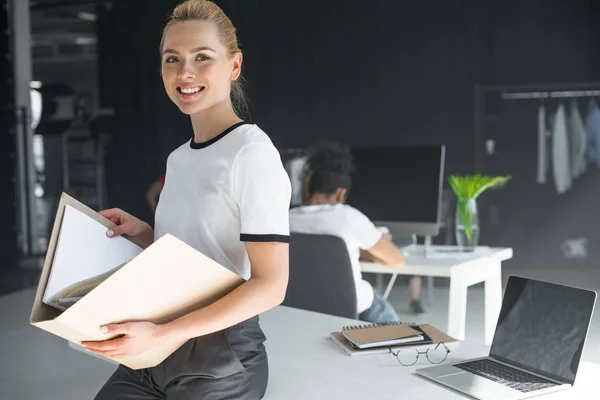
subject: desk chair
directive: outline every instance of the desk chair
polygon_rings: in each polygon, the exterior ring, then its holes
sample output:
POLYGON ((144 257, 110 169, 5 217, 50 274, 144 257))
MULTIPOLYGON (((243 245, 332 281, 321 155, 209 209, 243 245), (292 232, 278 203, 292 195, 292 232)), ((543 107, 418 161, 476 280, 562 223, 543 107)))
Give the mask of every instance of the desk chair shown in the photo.
POLYGON ((290 266, 289 281, 286 295, 283 305, 342 317, 357 319, 357 305, 356 292, 351 263, 346 244, 340 237, 328 235, 319 235, 291 233, 290 238, 290 266))

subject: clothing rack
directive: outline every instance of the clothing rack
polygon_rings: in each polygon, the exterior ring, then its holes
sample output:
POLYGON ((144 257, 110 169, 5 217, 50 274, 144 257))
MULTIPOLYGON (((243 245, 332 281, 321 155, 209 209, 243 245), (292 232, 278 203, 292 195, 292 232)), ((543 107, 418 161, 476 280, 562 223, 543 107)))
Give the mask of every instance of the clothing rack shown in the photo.
POLYGON ((534 99, 557 98, 571 98, 594 97, 600 96, 600 90, 580 90, 578 91, 555 91, 529 92, 507 93, 502 93, 501 95, 503 99, 517 100, 520 99, 534 99))
POLYGON ((497 95, 500 99, 509 101, 516 100, 536 100, 563 98, 581 98, 600 97, 600 81, 591 81, 587 82, 560 83, 554 84, 519 84, 497 85, 476 85, 474 92, 474 145, 475 171, 483 174, 483 159, 486 151, 485 144, 485 131, 483 121, 487 116, 487 106, 486 101, 493 95, 497 95))

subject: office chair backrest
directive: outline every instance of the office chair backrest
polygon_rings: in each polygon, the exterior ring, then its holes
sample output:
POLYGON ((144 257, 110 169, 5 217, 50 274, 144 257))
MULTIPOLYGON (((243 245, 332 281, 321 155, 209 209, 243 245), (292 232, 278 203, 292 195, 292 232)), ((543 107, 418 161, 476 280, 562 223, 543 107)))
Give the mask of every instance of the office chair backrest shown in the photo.
POLYGON ((286 297, 282 305, 349 318, 357 319, 357 308, 356 291, 348 249, 344 240, 336 236, 292 233, 290 237, 290 274, 286 297))

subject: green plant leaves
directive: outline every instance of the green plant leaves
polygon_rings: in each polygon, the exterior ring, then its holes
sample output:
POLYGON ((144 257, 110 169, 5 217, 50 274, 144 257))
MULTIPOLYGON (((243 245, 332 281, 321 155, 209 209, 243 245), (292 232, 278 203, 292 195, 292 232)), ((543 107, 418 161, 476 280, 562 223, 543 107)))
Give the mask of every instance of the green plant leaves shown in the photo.
POLYGON ((457 209, 458 217, 464 228, 464 231, 470 244, 474 245, 474 231, 473 224, 475 205, 470 205, 470 202, 474 202, 485 190, 498 185, 504 184, 510 180, 511 176, 490 176, 477 174, 475 175, 454 175, 449 177, 449 183, 457 197, 457 209))
POLYGON ((476 199, 481 193, 490 188, 507 182, 512 178, 509 176, 490 176, 477 174, 475 175, 453 175, 448 178, 449 183, 457 197, 460 200, 476 199))

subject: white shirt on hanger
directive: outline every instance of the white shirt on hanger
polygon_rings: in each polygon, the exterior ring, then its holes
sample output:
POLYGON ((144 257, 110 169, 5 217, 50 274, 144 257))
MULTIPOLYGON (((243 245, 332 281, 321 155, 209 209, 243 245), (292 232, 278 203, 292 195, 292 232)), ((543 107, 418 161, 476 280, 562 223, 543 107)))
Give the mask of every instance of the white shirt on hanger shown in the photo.
POLYGON ((575 99, 572 101, 569 122, 569 136, 571 140, 571 149, 570 149, 572 173, 573 178, 578 177, 585 173, 587 168, 586 155, 586 141, 587 143, 585 127, 575 99))
POLYGON ((540 184, 546 184, 547 160, 546 123, 546 114, 544 105, 540 104, 538 111, 538 167, 537 182, 540 184))
POLYGON ((569 144, 567 134, 567 130, 565 108, 563 104, 559 105, 554 121, 553 128, 552 157, 553 159, 553 172, 555 184, 558 193, 564 193, 571 187, 572 181, 570 157, 569 144))

